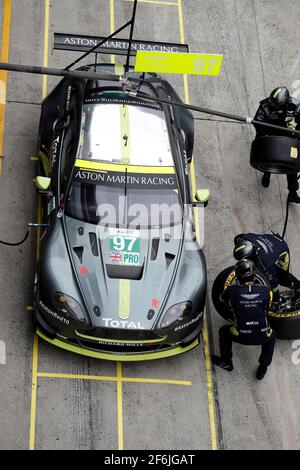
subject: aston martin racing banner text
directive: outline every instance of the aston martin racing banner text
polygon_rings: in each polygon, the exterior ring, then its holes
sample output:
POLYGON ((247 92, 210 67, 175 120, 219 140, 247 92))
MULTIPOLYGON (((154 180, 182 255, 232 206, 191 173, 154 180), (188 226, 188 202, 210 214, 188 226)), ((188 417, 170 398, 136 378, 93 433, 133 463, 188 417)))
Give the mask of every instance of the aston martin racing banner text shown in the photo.
MULTIPOLYGON (((105 39, 105 37, 101 37, 81 35, 75 35, 58 33, 54 33, 54 49, 62 50, 83 51, 83 52, 88 51, 105 39)), ((131 55, 136 55, 137 51, 162 52, 168 52, 177 53, 181 52, 185 53, 189 51, 188 45, 184 44, 171 43, 147 41, 133 40, 131 47, 131 55)), ((126 55, 129 47, 129 41, 126 39, 109 39, 94 51, 101 53, 126 55)))
POLYGON ((216 76, 220 74, 223 56, 220 54, 195 54, 183 53, 175 54, 168 52, 151 52, 137 51, 136 60, 134 70, 136 72, 149 72, 175 74, 215 75, 216 76))
POLYGON ((77 182, 88 184, 97 184, 116 187, 124 187, 125 185, 129 189, 139 189, 143 188, 152 189, 177 189, 177 183, 175 174, 165 174, 149 173, 145 174, 141 173, 127 173, 115 171, 100 171, 75 168, 74 179, 77 182))

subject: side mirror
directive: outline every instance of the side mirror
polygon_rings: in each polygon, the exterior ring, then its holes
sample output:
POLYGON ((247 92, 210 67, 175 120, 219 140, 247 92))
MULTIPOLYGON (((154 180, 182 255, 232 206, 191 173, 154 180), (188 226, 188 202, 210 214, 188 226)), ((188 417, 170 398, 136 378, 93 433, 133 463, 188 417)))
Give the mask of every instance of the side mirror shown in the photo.
POLYGON ((196 190, 195 198, 197 202, 193 202, 193 205, 203 204, 205 207, 207 206, 210 195, 210 190, 206 189, 196 190))
POLYGON ((47 177, 39 176, 37 176, 34 180, 35 185, 38 190, 45 191, 49 189, 51 183, 51 179, 47 177))

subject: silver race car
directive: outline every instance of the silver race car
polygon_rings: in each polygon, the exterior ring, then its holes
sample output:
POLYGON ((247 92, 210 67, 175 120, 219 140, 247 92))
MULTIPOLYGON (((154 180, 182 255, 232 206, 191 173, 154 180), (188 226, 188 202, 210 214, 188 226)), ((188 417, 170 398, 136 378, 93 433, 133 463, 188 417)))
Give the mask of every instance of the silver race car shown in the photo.
MULTIPOLYGON (((161 358, 183 353, 198 345, 203 322, 206 292, 206 271, 205 260, 195 235, 193 206, 206 204, 209 192, 199 190, 192 194, 189 177, 189 165, 192 159, 194 136, 193 117, 189 110, 152 101, 152 97, 181 101, 167 80, 153 74, 139 74, 131 71, 129 75, 145 98, 139 98, 125 91, 121 81, 103 81, 69 77, 64 78, 43 102, 40 122, 38 155, 40 168, 36 183, 43 200, 43 222, 48 225, 41 238, 41 248, 35 290, 35 309, 36 331, 40 337, 57 346, 83 355, 112 360, 141 360, 161 358)), ((82 66, 83 71, 100 71, 109 75, 116 73, 115 65, 82 66)))

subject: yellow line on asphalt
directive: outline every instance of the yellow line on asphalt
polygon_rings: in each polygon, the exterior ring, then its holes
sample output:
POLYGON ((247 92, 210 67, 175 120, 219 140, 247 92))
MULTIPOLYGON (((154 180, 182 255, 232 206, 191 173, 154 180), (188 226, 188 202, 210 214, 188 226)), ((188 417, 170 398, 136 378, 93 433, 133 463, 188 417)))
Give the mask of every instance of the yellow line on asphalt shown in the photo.
MULTIPOLYGON (((35 445, 35 438, 36 416, 37 388, 37 383, 38 377, 37 373, 38 365, 38 337, 35 333, 34 337, 33 348, 32 380, 31 399, 30 430, 30 434, 29 449, 34 451, 35 445)), ((50 7, 49 0, 45 0, 44 9, 44 52, 43 65, 46 66, 48 65, 49 35, 49 21, 50 7)), ((38 227, 37 234, 36 257, 36 261, 40 260, 39 259, 40 251, 40 230, 38 227)), ((47 94, 47 82, 48 84, 47 76, 43 76, 42 91, 42 98, 44 99, 47 94)), ((41 198, 39 195, 38 200, 38 223, 41 223, 42 215, 42 209, 41 198)))
MULTIPOLYGON (((177 2, 173 2, 160 0, 138 0, 138 3, 152 4, 165 5, 178 6, 178 4, 177 2)), ((123 0, 128 2, 132 2, 135 0, 123 0)))
MULTIPOLYGON (((209 339, 207 322, 205 320, 203 330, 204 351, 205 357, 206 379, 207 384, 208 404, 209 417, 211 438, 211 446, 213 450, 217 450, 217 440, 216 427, 214 405, 214 399, 212 383, 212 373, 211 369, 210 356, 209 339)), ((184 26, 183 17, 182 0, 178 0, 178 12, 180 35, 180 40, 184 45, 185 41, 184 26)), ((194 159, 191 164, 191 172, 192 188, 193 194, 195 194, 196 186, 196 179, 194 159)), ((190 103, 189 98, 188 79, 186 75, 184 75, 184 91, 185 99, 186 103, 190 103)), ((196 234, 199 241, 200 239, 198 217, 195 217, 196 234)))
POLYGON ((170 379, 145 378, 125 377, 121 376, 121 378, 117 376, 101 376, 78 374, 50 373, 51 372, 38 372, 36 377, 43 378, 57 378, 75 380, 84 380, 105 381, 109 382, 110 381, 117 382, 119 381, 127 383, 143 383, 175 385, 189 386, 193 385, 191 381, 176 380, 170 379))
POLYGON ((74 380, 72 379, 84 380, 105 381, 116 381, 120 380, 116 377, 112 376, 95 376, 93 375, 75 374, 51 373, 45 372, 38 372, 37 375, 40 378, 56 378, 67 379, 74 380))
POLYGON ((31 402, 30 425, 30 433, 29 446, 29 450, 34 450, 35 444, 35 431, 36 413, 37 391, 37 383, 38 353, 38 339, 37 335, 34 335, 33 343, 32 366, 32 377, 31 398, 31 402))
MULTIPOLYGON (((43 62, 43 66, 46 67, 48 66, 49 43, 49 24, 50 8, 49 1, 51 0, 45 0, 45 7, 44 28, 44 45, 43 62)), ((42 96, 43 100, 46 97, 47 93, 47 89, 48 77, 45 75, 43 75, 42 96)))
POLYGON ((215 421, 214 406, 214 396, 212 378, 209 341, 208 328, 206 314, 204 318, 203 339, 204 343, 205 359, 206 377, 208 396, 208 404, 210 411, 209 415, 211 434, 211 440, 212 450, 218 450, 217 441, 216 425, 215 421))
POLYGON ((118 450, 124 450, 123 424, 123 409, 122 380, 122 364, 119 362, 116 363, 117 371, 117 396, 118 418, 118 450))
MULTIPOLYGON (((2 43, 0 61, 3 62, 8 62, 9 55, 10 39, 11 14, 12 8, 12 0, 4 0, 3 14, 2 29, 2 43)), ((2 172, 3 161, 2 157, 3 155, 4 133, 5 123, 6 101, 6 92, 8 77, 8 72, 1 70, 0 73, 0 177, 2 172)))
POLYGON ((146 383, 157 384, 165 384, 174 385, 191 386, 193 382, 189 381, 176 380, 149 378, 137 378, 123 377, 121 382, 136 383, 143 383, 148 384, 146 383))
MULTIPOLYGON (((110 34, 112 34, 115 30, 115 15, 114 0, 110 0, 110 34)), ((114 64, 115 64, 115 55, 111 55, 111 63, 114 64)))

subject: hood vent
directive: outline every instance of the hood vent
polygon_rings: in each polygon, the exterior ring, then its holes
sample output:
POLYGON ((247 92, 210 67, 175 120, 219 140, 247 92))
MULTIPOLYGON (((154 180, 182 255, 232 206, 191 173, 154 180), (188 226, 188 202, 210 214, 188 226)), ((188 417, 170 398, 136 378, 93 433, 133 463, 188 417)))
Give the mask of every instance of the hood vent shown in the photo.
POLYGON ((89 237, 92 254, 95 256, 98 256, 98 247, 96 234, 92 232, 89 232, 89 237))
POLYGON ((79 260, 80 264, 82 264, 82 260, 84 247, 82 246, 78 246, 80 247, 73 247, 73 250, 77 256, 79 260))
POLYGON ((158 238, 154 238, 152 239, 151 252, 151 260, 153 261, 157 259, 158 252, 160 239, 158 238))
POLYGON ((139 280, 142 278, 144 266, 126 266, 110 265, 106 264, 106 269, 108 277, 116 279, 120 279, 139 280))
POLYGON ((169 253, 165 253, 166 265, 166 269, 168 269, 173 260, 174 260, 175 256, 174 254, 169 253))

